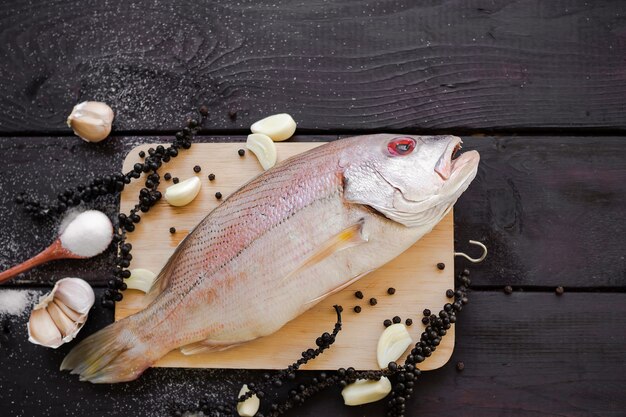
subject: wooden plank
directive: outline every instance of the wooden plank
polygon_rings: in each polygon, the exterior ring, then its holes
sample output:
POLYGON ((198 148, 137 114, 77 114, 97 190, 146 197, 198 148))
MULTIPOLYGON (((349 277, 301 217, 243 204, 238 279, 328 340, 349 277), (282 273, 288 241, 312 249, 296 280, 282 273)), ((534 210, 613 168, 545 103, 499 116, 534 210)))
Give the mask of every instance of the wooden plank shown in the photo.
POLYGON ((338 1, 323 4, 286 1, 205 2, 166 0, 156 3, 151 1, 37 0, 28 2, 8 0, 0 12, 0 72, 4 81, 0 86, 0 132, 69 132, 64 121, 75 103, 92 98, 110 103, 116 112, 115 129, 124 130, 178 129, 185 116, 203 103, 211 108, 210 129, 243 129, 259 118, 281 111, 293 113, 301 128, 322 130, 347 129, 500 129, 563 128, 625 129, 626 77, 624 70, 626 2, 582 0, 560 1, 522 0, 419 2, 410 0, 369 2, 338 1), (227 116, 230 110, 238 112, 235 121, 227 116))
MULTIPOLYGON (((473 253, 467 239, 479 239, 489 245, 490 255, 482 265, 476 266, 482 273, 474 278, 474 286, 556 286, 596 288, 625 288, 626 269, 621 248, 626 226, 621 202, 626 201, 626 174, 623 156, 626 152, 626 142, 620 137, 464 137, 464 149, 478 149, 482 156, 481 168, 477 179, 459 201, 455 213, 457 249, 473 253)), ((138 144, 164 141, 168 138, 146 137, 120 137, 97 144, 86 144, 76 138, 8 138, 0 138, 0 150, 5 158, 0 167, 0 219, 3 225, 0 229, 0 269, 4 269, 33 255, 52 241, 56 227, 54 223, 45 223, 35 228, 30 220, 13 202, 14 194, 24 190, 36 195, 52 199, 65 188, 82 183, 94 176, 106 174, 119 167, 128 151, 138 144)), ((96 285, 105 285, 113 262, 112 251, 94 260, 56 263, 31 271, 17 281, 25 284, 44 283, 65 276, 84 276, 96 285)), ((202 137, 201 141, 244 140, 241 136, 225 137, 202 137)), ((118 205, 112 200, 105 208, 112 215, 118 211, 118 205)), ((329 136, 313 136, 313 140, 329 139, 329 136)), ((300 136, 299 141, 311 140, 311 136, 300 136)))
MULTIPOLYGON (((442 369, 422 374, 407 408, 407 417, 453 417, 495 416, 526 417, 530 415, 579 417, 593 415, 613 417, 622 416, 626 403, 622 388, 626 382, 623 364, 626 358, 626 312, 626 294, 566 293, 562 297, 539 293, 518 293, 511 296, 490 292, 473 292, 457 326, 457 344, 452 361, 442 369), (464 361, 465 369, 461 374, 454 369, 456 361, 464 361)), ((235 395, 242 383, 260 380, 262 371, 154 368, 149 370, 137 381, 126 384, 96 386, 79 382, 77 377, 57 370, 61 360, 71 347, 66 345, 56 350, 47 349, 27 343, 25 324, 28 316, 0 318, 0 388, 3 413, 14 416, 62 415, 70 417, 86 416, 168 415, 174 402, 184 408, 196 406, 200 399, 235 395)), ((384 403, 348 408, 341 403, 339 389, 319 394, 304 407, 291 412, 288 417, 330 415, 353 417, 384 415, 384 403)), ((86 326, 78 336, 82 339, 113 319, 108 311, 97 306, 91 313, 86 326)), ((315 371, 299 373, 295 383, 313 378, 315 371)))
MULTIPOLYGON (((224 351, 186 356, 175 350, 157 362, 156 366, 179 367, 279 369, 302 352, 302 348, 327 330, 327 324, 334 317, 333 304, 345 305, 345 335, 337 341, 332 351, 308 365, 305 369, 334 369, 352 366, 358 369, 377 369, 376 347, 383 328, 382 322, 397 315, 403 320, 410 318, 416 323, 408 330, 417 341, 424 327, 419 321, 424 308, 435 309, 446 303, 445 291, 454 286, 454 272, 451 267, 440 271, 436 266, 437 262, 453 265, 453 217, 451 213, 435 227, 433 231, 404 253, 388 264, 321 302, 273 334, 224 351), (356 290, 362 290, 366 298, 360 300, 354 296, 356 290), (378 303, 374 308, 367 304, 371 297, 377 298, 378 303), (364 310, 359 315, 351 310, 357 304, 364 310), (397 290, 392 297, 386 293, 391 286, 397 290)), ((133 266, 159 272, 182 239, 210 212, 222 202, 213 196, 219 190, 225 198, 263 171, 257 160, 250 152, 241 158, 237 153, 242 143, 197 144, 168 164, 167 172, 182 180, 195 175, 192 169, 196 164, 203 168, 198 176, 202 182, 201 192, 192 203, 183 207, 173 207, 163 200, 149 213, 142 215, 142 221, 150 224, 150 228, 139 228, 127 238, 133 249, 133 266), (209 172, 217 173, 214 182, 206 179, 209 172), (175 235, 168 232, 171 226, 177 227, 175 235)), ((116 321, 144 308, 143 293, 135 290, 125 291, 124 300, 116 305, 116 321)), ((436 369, 446 364, 454 348, 454 330, 425 366, 425 370, 436 369)), ((283 143, 277 143, 278 162, 320 145, 321 143, 283 143)), ((138 183, 126 188, 121 197, 121 212, 128 212, 136 203, 136 198, 142 185, 138 183)), ((158 145, 145 144, 132 150, 124 162, 124 172, 141 160, 137 153, 158 145)), ((173 184, 165 181, 165 186, 173 184)))
POLYGON ((476 249, 468 245, 468 239, 476 239, 484 242, 490 249, 490 254, 484 263, 476 267, 480 272, 475 281, 476 285, 556 287, 561 285, 574 287, 597 288, 601 287, 626 288, 626 263, 623 244, 626 233, 626 213, 623 208, 626 197, 626 146, 619 138, 582 138, 505 137, 499 138, 482 138, 465 140, 465 149, 477 149, 482 155, 477 179, 460 199, 455 210, 456 249, 476 254, 476 249))

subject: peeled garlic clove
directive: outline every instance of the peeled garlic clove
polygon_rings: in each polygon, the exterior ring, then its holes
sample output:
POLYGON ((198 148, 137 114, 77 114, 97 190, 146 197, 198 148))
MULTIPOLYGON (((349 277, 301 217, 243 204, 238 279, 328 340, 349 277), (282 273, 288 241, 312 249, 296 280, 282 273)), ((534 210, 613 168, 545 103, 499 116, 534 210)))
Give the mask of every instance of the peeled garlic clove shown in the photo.
POLYGON ((32 311, 27 327, 29 336, 28 340, 32 343, 49 347, 56 348, 63 344, 62 335, 60 331, 56 326, 54 322, 45 308, 40 308, 32 311))
POLYGON ((92 142, 98 142, 106 138, 110 132, 114 114, 111 108, 103 102, 87 101, 75 106, 67 120, 68 126, 72 128, 75 134, 85 141, 92 142))
POLYGON ((261 133, 267 135, 274 141, 282 141, 291 137, 294 133, 296 129, 296 123, 292 117, 289 114, 283 113, 270 116, 258 121, 251 125, 251 131, 254 133, 261 133))
POLYGON ((354 406, 375 402, 380 400, 387 396, 391 391, 392 387, 388 378, 383 376, 379 381, 372 380, 358 379, 353 383, 346 386, 341 392, 345 405, 354 406))
POLYGON ((58 281, 55 286, 54 293, 54 298, 73 310, 83 315, 89 312, 95 301, 95 296, 92 288, 87 282, 79 278, 65 278, 58 281))
POLYGON ((246 148, 253 152, 261 164, 264 170, 267 170, 275 165, 277 158, 277 153, 276 146, 270 137, 264 134, 259 133, 254 133, 247 136, 246 148))
POLYGON ((131 270, 130 278, 125 280, 128 289, 136 289, 141 291, 145 293, 149 292, 153 284, 156 277, 156 274, 149 270, 140 268, 131 270))
POLYGON ((164 196, 168 203, 173 206, 184 206, 193 201, 200 191, 201 185, 200 179, 194 176, 186 180, 170 186, 166 190, 164 196))
POLYGON ((377 351, 377 360, 381 369, 386 368, 390 362, 397 361, 413 342, 411 337, 405 325, 401 323, 397 323, 386 328, 381 335, 378 342, 377 351))
POLYGON ((63 337, 70 335, 78 326, 78 324, 67 316, 63 312, 54 302, 48 304, 46 308, 49 314, 57 328, 60 332, 63 337))
MULTIPOLYGON (((260 401, 256 394, 242 402, 238 402, 236 407, 238 412, 239 416, 246 417, 253 417, 257 412, 260 406, 260 401)), ((249 390, 246 384, 244 384, 239 393, 239 397, 246 394, 249 390)))

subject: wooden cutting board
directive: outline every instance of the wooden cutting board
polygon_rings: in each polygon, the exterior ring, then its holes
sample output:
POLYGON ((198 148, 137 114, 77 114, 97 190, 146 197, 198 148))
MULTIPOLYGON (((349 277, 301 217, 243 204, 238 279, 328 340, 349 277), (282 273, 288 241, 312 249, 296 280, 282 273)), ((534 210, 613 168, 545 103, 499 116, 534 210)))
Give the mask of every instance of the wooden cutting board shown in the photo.
MULTIPOLYGON (((315 346, 315 339, 325 331, 331 332, 335 321, 334 303, 344 306, 343 328, 333 346, 317 359, 302 368, 326 370, 352 366, 360 370, 377 369, 376 354, 377 340, 384 329, 383 321, 398 315, 404 320, 411 317, 413 325, 408 329, 416 342, 424 328, 421 320, 423 308, 439 311, 448 300, 445 296, 446 289, 453 288, 453 216, 450 212, 431 233, 393 261, 343 290, 324 300, 271 335, 224 351, 186 356, 175 350, 160 360, 155 366, 174 367, 272 369, 282 369, 299 358, 302 351, 315 346), (354 294, 358 290, 363 291, 364 299, 357 299, 354 294), (352 310, 357 304, 363 308, 359 315, 352 310), (435 265, 441 261, 447 267, 440 271, 435 265), (378 305, 370 306, 368 300, 374 296, 378 305), (397 289, 394 295, 386 294, 389 287, 397 289)), ((218 190, 225 198, 263 170, 251 151, 240 157, 236 151, 245 145, 241 143, 198 143, 161 168, 162 178, 166 171, 181 181, 195 174, 202 179, 202 188, 197 198, 186 207, 172 207, 163 199, 148 213, 143 215, 135 231, 128 235, 128 242, 133 245, 133 258, 131 268, 145 268, 158 273, 180 241, 213 209, 222 202, 214 197, 218 190), (192 170, 196 164, 203 170, 197 174, 192 170), (215 173, 215 181, 207 180, 210 173, 215 173), (169 233, 170 226, 176 228, 176 234, 169 233)), ((454 348, 455 335, 453 326, 435 353, 420 366, 422 370, 438 369, 447 362, 454 348)), ((126 290, 123 301, 116 304, 115 319, 119 320, 143 308, 143 293, 135 290, 126 290)), ((277 143, 279 161, 322 144, 318 143, 277 143)), ((126 187, 121 197, 121 212, 128 213, 135 203, 143 181, 137 181, 126 187)), ((131 151, 124 162, 124 172, 131 170, 134 163, 140 162, 139 151, 146 151, 157 144, 139 146, 131 151)), ((162 192, 173 182, 161 180, 162 192)))

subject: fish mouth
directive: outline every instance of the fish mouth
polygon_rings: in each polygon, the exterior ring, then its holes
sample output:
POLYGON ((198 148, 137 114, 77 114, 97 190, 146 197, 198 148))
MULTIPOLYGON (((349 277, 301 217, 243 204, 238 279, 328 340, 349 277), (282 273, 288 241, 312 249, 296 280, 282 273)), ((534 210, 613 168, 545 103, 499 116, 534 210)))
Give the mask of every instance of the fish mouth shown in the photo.
POLYGON ((436 165, 434 170, 442 180, 447 181, 452 177, 458 175, 458 173, 465 170, 464 168, 469 166, 473 168, 478 165, 479 157, 478 153, 475 151, 471 151, 463 153, 460 152, 462 148, 462 140, 459 138, 454 138, 448 145, 436 165))

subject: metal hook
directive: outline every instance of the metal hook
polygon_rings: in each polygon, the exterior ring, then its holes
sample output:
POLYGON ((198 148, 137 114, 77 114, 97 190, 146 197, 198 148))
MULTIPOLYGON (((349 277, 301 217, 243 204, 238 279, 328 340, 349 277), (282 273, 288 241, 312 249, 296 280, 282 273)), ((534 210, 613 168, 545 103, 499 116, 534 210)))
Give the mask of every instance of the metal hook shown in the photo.
POLYGON ((475 245, 479 246, 483 249, 483 253, 480 258, 475 259, 462 252, 454 252, 454 256, 460 256, 465 258, 471 262, 475 263, 479 263, 483 261, 486 257, 488 253, 487 247, 482 243, 478 241, 470 240, 469 239, 469 243, 475 245))

